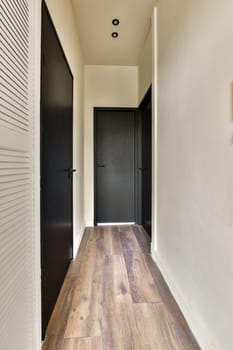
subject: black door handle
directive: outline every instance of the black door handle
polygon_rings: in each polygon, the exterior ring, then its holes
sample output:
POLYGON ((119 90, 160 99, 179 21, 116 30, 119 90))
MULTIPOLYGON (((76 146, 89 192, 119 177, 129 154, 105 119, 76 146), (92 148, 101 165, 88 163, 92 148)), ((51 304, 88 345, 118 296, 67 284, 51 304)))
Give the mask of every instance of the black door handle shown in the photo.
POLYGON ((105 168, 105 165, 97 165, 98 168, 105 168))
POLYGON ((68 168, 63 170, 66 172, 68 172, 68 178, 71 178, 74 172, 76 172, 76 169, 72 168, 68 168))
POLYGON ((138 168, 138 170, 143 171, 147 171, 148 168, 138 168))

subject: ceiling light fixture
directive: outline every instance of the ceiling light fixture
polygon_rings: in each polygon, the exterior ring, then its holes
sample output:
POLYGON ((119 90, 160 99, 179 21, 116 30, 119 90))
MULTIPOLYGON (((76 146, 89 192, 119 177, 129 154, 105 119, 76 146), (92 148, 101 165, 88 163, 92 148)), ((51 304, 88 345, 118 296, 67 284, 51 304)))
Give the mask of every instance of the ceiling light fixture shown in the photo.
POLYGON ((119 19, 116 18, 112 20, 112 23, 114 26, 118 26, 120 22, 119 19))
POLYGON ((113 32, 112 35, 113 38, 116 38, 120 35, 116 32, 113 32))

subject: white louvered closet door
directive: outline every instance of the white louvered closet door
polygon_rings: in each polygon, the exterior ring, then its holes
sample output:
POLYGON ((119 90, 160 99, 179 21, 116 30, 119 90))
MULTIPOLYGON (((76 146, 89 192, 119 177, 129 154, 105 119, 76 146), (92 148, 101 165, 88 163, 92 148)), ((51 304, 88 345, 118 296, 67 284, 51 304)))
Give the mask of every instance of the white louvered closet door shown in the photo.
POLYGON ((32 350, 32 306, 33 302, 32 287, 32 254, 33 248, 32 219, 32 157, 31 153, 32 137, 32 74, 31 69, 32 65, 31 48, 31 17, 30 0, 0 0, 0 350, 32 350))

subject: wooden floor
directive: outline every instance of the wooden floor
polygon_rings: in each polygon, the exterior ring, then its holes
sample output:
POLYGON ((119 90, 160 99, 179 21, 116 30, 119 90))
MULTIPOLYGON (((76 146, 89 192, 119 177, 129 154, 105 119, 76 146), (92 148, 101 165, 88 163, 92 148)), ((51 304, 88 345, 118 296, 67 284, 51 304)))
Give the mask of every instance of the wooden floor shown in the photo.
POLYGON ((87 229, 83 238, 78 256, 70 268, 48 327, 45 341, 42 350, 158 350, 200 350, 181 313, 170 293, 160 273, 150 255, 150 242, 148 237, 139 226, 116 226, 114 227, 99 227, 87 229))

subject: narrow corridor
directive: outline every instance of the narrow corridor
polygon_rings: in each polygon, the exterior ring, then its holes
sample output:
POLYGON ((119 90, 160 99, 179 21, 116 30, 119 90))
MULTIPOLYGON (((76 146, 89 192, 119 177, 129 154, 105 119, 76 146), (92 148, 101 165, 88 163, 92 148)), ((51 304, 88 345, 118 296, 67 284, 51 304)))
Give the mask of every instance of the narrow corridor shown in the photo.
POLYGON ((104 227, 88 228, 85 232, 77 258, 71 265, 47 330, 43 350, 170 350, 198 350, 199 348, 170 292, 149 253, 150 247, 150 240, 146 233, 138 226, 115 226, 113 227, 104 227))

